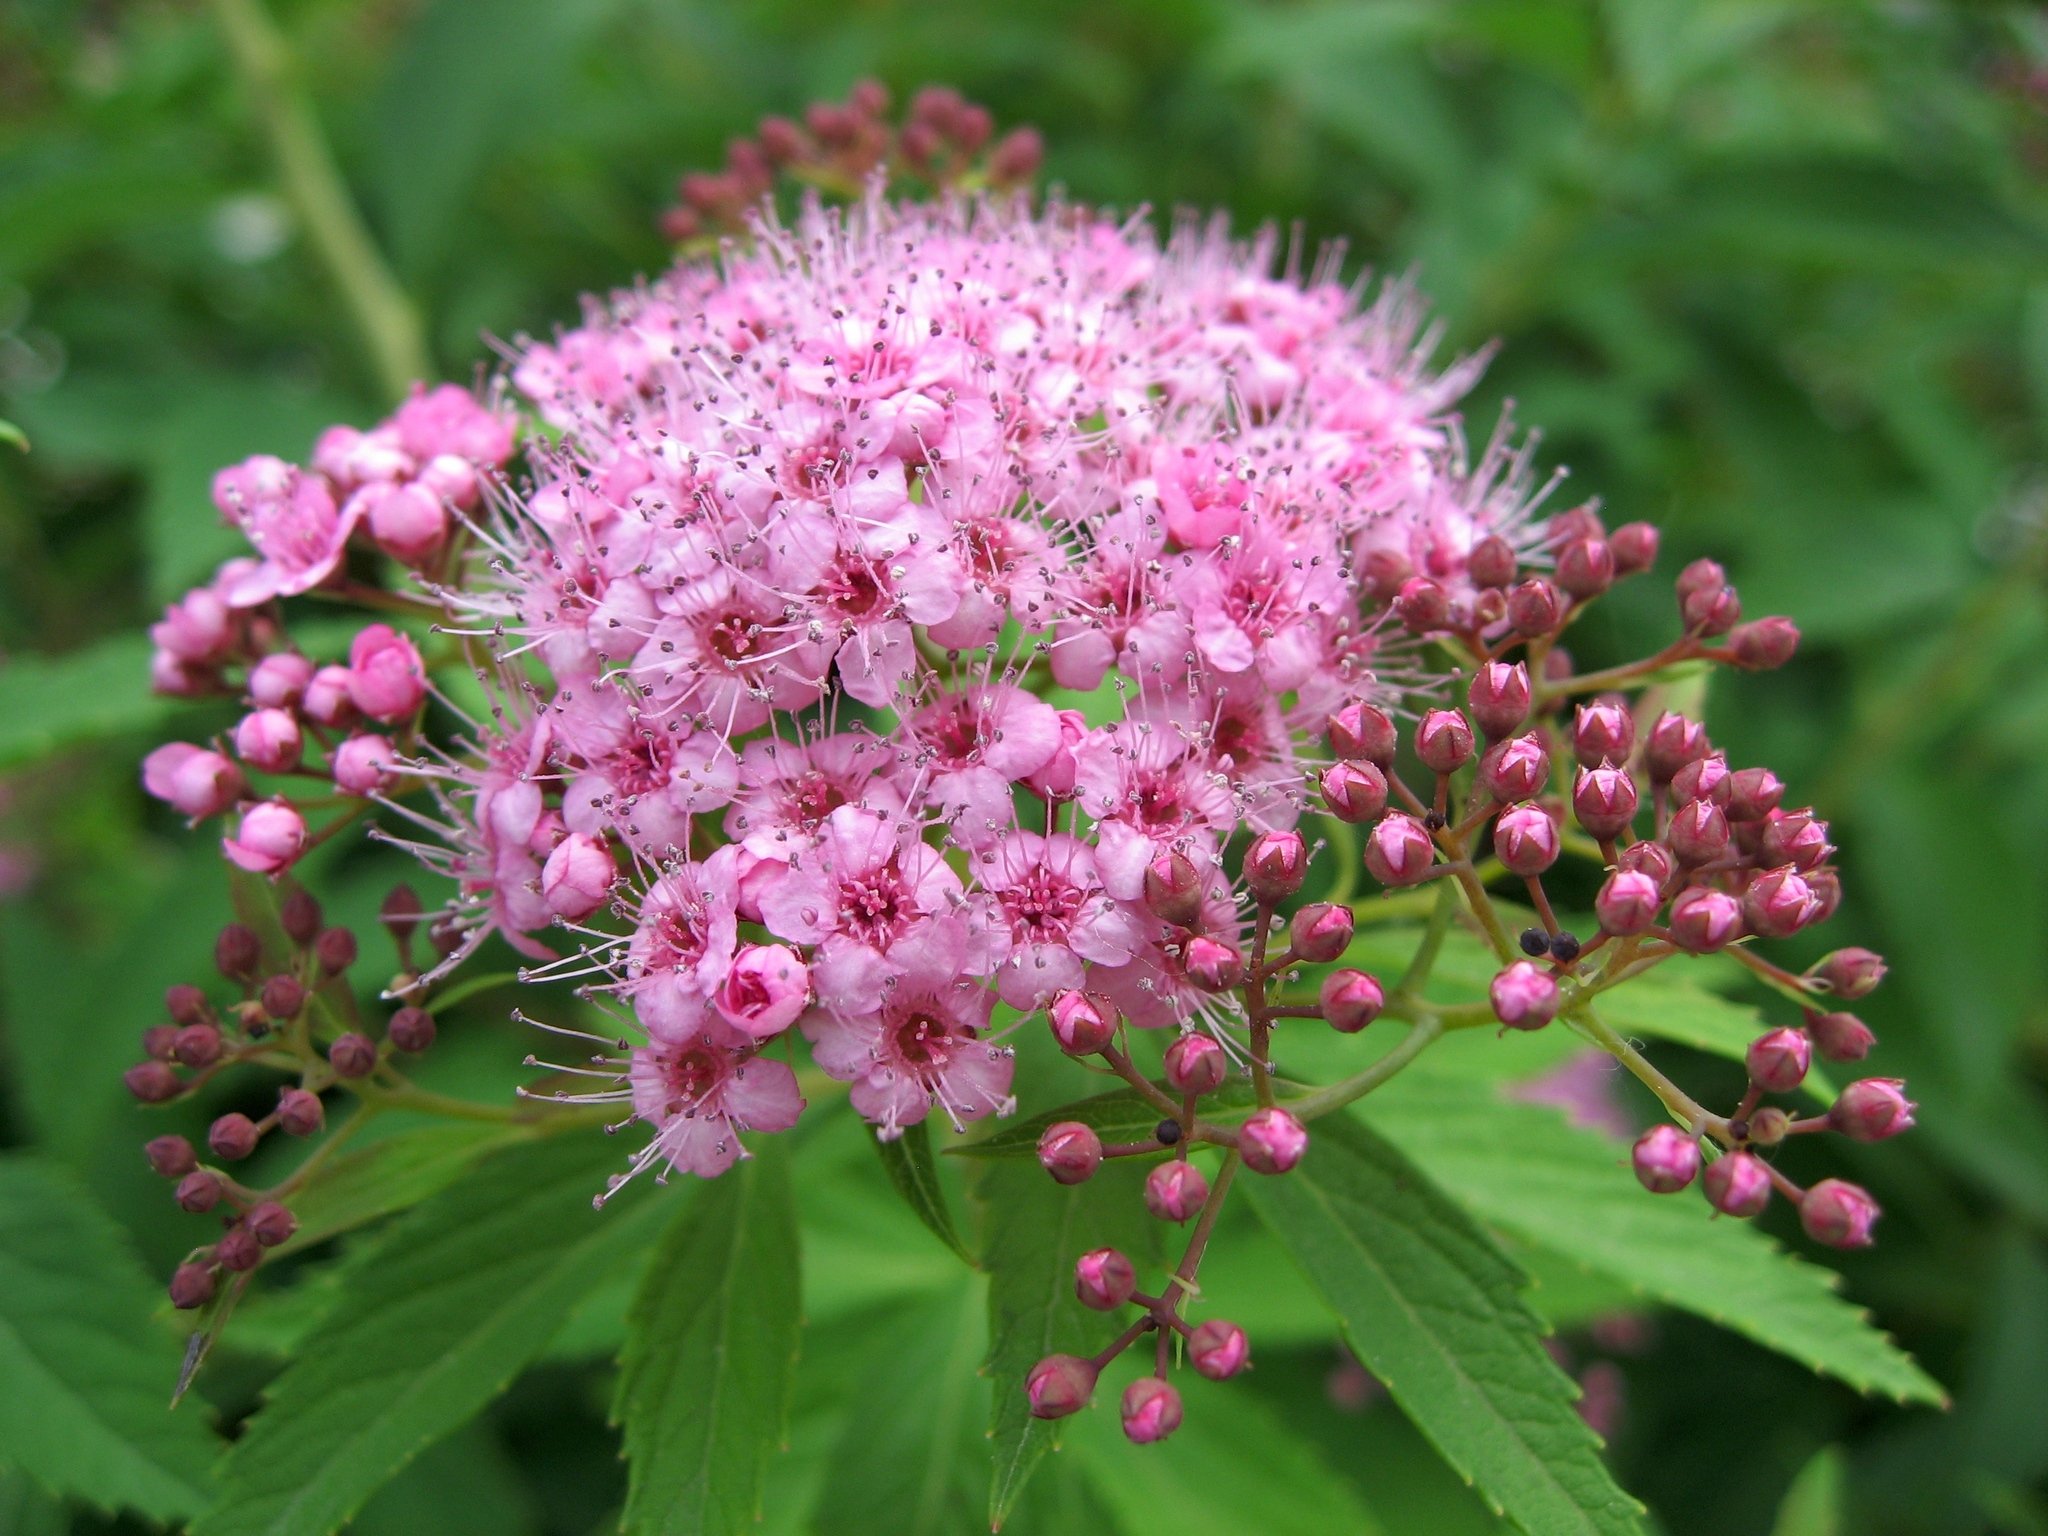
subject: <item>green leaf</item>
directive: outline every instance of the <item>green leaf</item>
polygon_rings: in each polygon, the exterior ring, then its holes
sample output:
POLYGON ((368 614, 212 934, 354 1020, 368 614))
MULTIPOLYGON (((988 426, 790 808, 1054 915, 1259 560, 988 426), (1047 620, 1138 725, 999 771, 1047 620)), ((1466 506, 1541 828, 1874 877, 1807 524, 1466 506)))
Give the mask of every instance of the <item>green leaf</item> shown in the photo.
POLYGON ((282 1252, 295 1251, 414 1206, 445 1189, 485 1155, 532 1136, 531 1129, 475 1122, 439 1123, 400 1132, 342 1154, 319 1169, 292 1202, 300 1226, 282 1252))
POLYGON ((895 1138, 874 1137, 879 1157, 895 1188, 934 1235, 969 1265, 975 1261, 957 1232, 931 1149, 929 1121, 920 1121, 895 1138))
POLYGON ((1308 1158, 1286 1178, 1244 1180, 1251 1200, 1340 1318, 1354 1351, 1439 1452, 1487 1501, 1533 1536, 1577 1536, 1639 1532, 1638 1505, 1617 1487, 1598 1456, 1599 1440, 1572 1408, 1576 1390, 1543 1349, 1541 1324, 1518 1296, 1524 1279, 1477 1225, 1388 1144, 1356 1120, 1339 1114, 1318 1122, 1308 1158))
MULTIPOLYGON (((1596 1007, 1600 1017, 1624 1036, 1666 1040, 1730 1060, 1742 1061, 1749 1045, 1771 1026, 1757 1007, 1718 995, 1710 986, 1739 984, 1747 974, 1726 958, 1676 959, 1598 996, 1596 1007)), ((1807 1074, 1803 1089, 1824 1103, 1831 1103, 1836 1093, 1824 1070, 1817 1066, 1807 1074)))
POLYGON ((0 418, 0 442, 13 446, 24 452, 29 450, 29 440, 19 427, 10 421, 0 418))
POLYGON ((1429 1068, 1425 1062, 1390 1083, 1364 1105, 1370 1122, 1481 1220, 1633 1288, 1638 1294, 1696 1313, 1858 1389, 1908 1402, 1945 1403, 1946 1392, 1836 1291, 1833 1272, 1790 1256, 1747 1222, 1714 1219, 1701 1199, 1648 1196, 1628 1169, 1625 1146, 1572 1126, 1553 1108, 1506 1102, 1487 1085, 1429 1068))
POLYGON ((172 702, 150 693, 149 666, 151 646, 145 634, 123 634, 59 657, 18 655, 0 666, 0 768, 24 762, 78 742, 147 729, 169 712, 172 702))
POLYGON ((1846 1460, 1840 1448, 1831 1445, 1816 1453, 1799 1472, 1779 1507, 1770 1536, 1840 1536, 1843 1526, 1842 1508, 1847 1476, 1846 1460))
POLYGON ((591 1200, 618 1163, 618 1147, 596 1135, 562 1135, 500 1153, 393 1225, 361 1265, 352 1264, 347 1295, 306 1342, 301 1357, 271 1386, 266 1403, 223 1464, 223 1499, 194 1526, 196 1536, 329 1536, 407 1462, 472 1418, 541 1350, 585 1293, 602 1280, 619 1252, 661 1208, 646 1180, 627 1185, 598 1213, 591 1200))
POLYGON ((768 1461, 781 1443, 794 1383, 801 1309, 800 1244, 787 1145, 764 1137, 758 1152, 718 1179, 703 1183, 663 1237, 631 1314, 612 1418, 623 1426, 631 1479, 621 1530, 628 1536, 717 1536, 752 1531, 759 1517, 768 1461))
MULTIPOLYGON (((1069 1103, 1012 1124, 985 1139, 947 1149, 947 1155, 983 1159, 1035 1158, 1038 1141, 1046 1128, 1061 1121, 1077 1121, 1091 1126, 1105 1143, 1128 1143, 1150 1140, 1162 1118, 1160 1110, 1131 1087, 1069 1103)), ((1219 1126, 1242 1122, 1259 1106, 1249 1079, 1235 1078, 1201 1100, 1200 1117, 1219 1126)), ((1275 1079, 1275 1096, 1283 1103, 1310 1091, 1306 1085, 1275 1079)), ((1154 1084, 1166 1092, 1164 1083, 1154 1084)))
POLYGON ((175 1414, 166 1410, 180 1362, 177 1343, 148 1320, 162 1298, 118 1231, 73 1178, 52 1166, 20 1155, 0 1159, 0 1463, 18 1466, 49 1490, 85 1499, 104 1509, 134 1508, 162 1521, 192 1513, 204 1505, 203 1477, 219 1446, 191 1409, 175 1414))

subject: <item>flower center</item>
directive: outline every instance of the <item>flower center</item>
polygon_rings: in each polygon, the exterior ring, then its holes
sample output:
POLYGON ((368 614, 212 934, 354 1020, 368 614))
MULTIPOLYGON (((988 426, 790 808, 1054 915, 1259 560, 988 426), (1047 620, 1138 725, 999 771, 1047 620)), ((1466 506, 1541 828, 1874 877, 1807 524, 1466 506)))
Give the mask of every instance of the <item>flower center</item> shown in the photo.
POLYGON ((943 1070, 949 1062, 955 1047, 955 1042, 945 1021, 928 1009, 918 1008, 909 1013, 894 1029, 895 1047, 902 1061, 917 1075, 924 1076, 943 1070))
POLYGON ((867 875, 841 883, 839 903, 842 926, 850 934, 877 946, 900 931, 907 917, 908 897, 897 861, 892 857, 888 863, 867 875))
POLYGON ((1021 882, 1002 893, 1001 900, 1010 917, 1014 935, 1021 943, 1061 942, 1082 904, 1083 892, 1070 881, 1041 865, 1036 868, 1021 882))

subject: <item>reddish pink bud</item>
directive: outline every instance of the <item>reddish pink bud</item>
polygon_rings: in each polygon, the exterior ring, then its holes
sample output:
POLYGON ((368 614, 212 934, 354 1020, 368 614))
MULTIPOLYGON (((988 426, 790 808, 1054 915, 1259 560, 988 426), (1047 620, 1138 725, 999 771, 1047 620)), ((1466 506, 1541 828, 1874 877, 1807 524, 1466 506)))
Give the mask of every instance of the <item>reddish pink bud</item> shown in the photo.
POLYGON ((1742 934, 1742 917, 1740 903, 1726 892, 1704 887, 1689 887, 1679 893, 1672 903, 1669 926, 1673 938, 1681 948, 1693 953, 1711 953, 1723 948, 1742 934))
POLYGON ((1711 748, 1703 725, 1668 710, 1654 722, 1645 741, 1644 763, 1653 782, 1668 784, 1685 764, 1705 756, 1711 748))
POLYGON ((1308 1133, 1300 1121, 1285 1109, 1269 1107, 1254 1112, 1244 1123, 1239 1132, 1239 1151, 1246 1167, 1260 1174, 1275 1175, 1287 1172, 1299 1163, 1308 1146, 1308 1133))
POLYGON ((1603 931, 1618 937, 1635 937, 1647 932, 1654 924, 1662 903, 1661 888, 1653 877, 1638 871, 1619 869, 1609 876, 1595 899, 1595 912, 1603 931))
POLYGON ((226 1161, 239 1161, 252 1155, 261 1136, 255 1125, 247 1116, 236 1111, 218 1117, 209 1128, 208 1143, 214 1154, 226 1161))
POLYGON ((1791 864, 1803 873, 1817 869, 1833 851, 1827 841, 1828 824, 1815 819, 1809 807, 1788 812, 1774 811, 1766 815, 1758 845, 1759 858, 1768 865, 1791 864))
POLYGON ((305 988, 294 976, 280 974, 267 979, 259 994, 259 1002, 266 1016, 274 1021, 283 1022, 297 1016, 305 1000, 305 988))
POLYGON ((1368 836, 1364 856, 1366 868, 1382 884, 1395 887, 1411 885, 1427 877, 1434 863, 1434 845, 1427 830, 1413 817, 1400 813, 1391 813, 1382 819, 1368 836))
POLYGON ((356 716, 356 709, 349 692, 350 671, 345 667, 330 665, 316 671, 306 686, 301 706, 303 712, 308 719, 328 729, 340 729, 352 723, 356 716))
POLYGON ((1736 626, 1728 634, 1728 645, 1736 665, 1749 670, 1769 670, 1785 666, 1796 654, 1801 637, 1798 627, 1787 617, 1771 616, 1736 626))
POLYGON ((1746 1064, 1751 1080, 1767 1092, 1788 1093, 1797 1089, 1809 1070, 1811 1059, 1811 1042, 1802 1031, 1787 1026, 1769 1031, 1752 1042, 1746 1053, 1746 1064))
POLYGON ((265 1247, 276 1247, 287 1241, 297 1229, 295 1216, 285 1206, 275 1201, 264 1201, 253 1206, 244 1218, 244 1224, 259 1245, 265 1247))
POLYGON ((1557 822, 1541 806, 1525 803, 1504 811, 1495 826, 1492 843, 1495 854, 1510 871, 1527 878, 1539 875, 1555 863, 1561 852, 1561 840, 1557 822))
POLYGON ((1186 1161, 1172 1160, 1161 1164, 1151 1170, 1146 1181, 1144 1197, 1148 1209, 1158 1219, 1175 1222, 1185 1222, 1198 1213, 1208 1198, 1209 1185, 1201 1170, 1186 1161))
POLYGON ((1705 558, 1692 561, 1679 573, 1674 585, 1677 597, 1681 604, 1699 593, 1716 591, 1727 584, 1726 571, 1718 562, 1705 558))
POLYGON ((1321 982, 1319 998, 1324 1018, 1335 1029, 1342 1033, 1357 1033, 1376 1019, 1384 1006, 1384 992, 1378 980, 1369 974, 1355 969, 1334 971, 1321 982))
POLYGON ((1617 579, 1648 571, 1655 565, 1661 542, 1658 528, 1646 522, 1632 522, 1615 529, 1608 540, 1617 579))
POLYGON ((358 954, 357 942, 353 933, 345 928, 337 926, 325 929, 317 937, 313 946, 313 955, 322 975, 330 977, 341 974, 354 964, 358 954))
POLYGON ((1566 602, 1558 588, 1542 578, 1533 578, 1513 588, 1507 597, 1507 616, 1514 633, 1526 639, 1534 639, 1553 633, 1566 611, 1566 602))
POLYGON ((331 772, 336 788, 350 795, 368 795, 388 789, 398 776, 398 755, 387 738, 373 733, 352 735, 335 749, 331 763, 331 772))
POLYGON ((1575 598, 1583 601, 1604 593, 1613 583, 1616 574, 1613 554, 1606 541, 1596 538, 1580 538, 1566 544, 1558 553, 1555 570, 1555 579, 1558 586, 1575 598))
POLYGON ((314 672, 313 664, 306 658, 294 652, 279 652, 263 658, 251 669, 248 679, 248 690, 251 701, 260 708, 289 708, 302 698, 314 672))
POLYGON ((1866 1191, 1845 1181, 1831 1178, 1822 1180, 1809 1189, 1800 1204, 1801 1223, 1809 1237, 1832 1248, 1852 1248, 1868 1246, 1872 1241, 1872 1229, 1882 1213, 1878 1205, 1866 1191))
POLYGON ((1493 745, 1482 757, 1478 771, 1479 787, 1494 801, 1505 804, 1534 798, 1550 779, 1550 759, 1539 737, 1532 733, 1493 745))
POLYGON ((287 897, 280 907, 280 926, 294 943, 303 946, 311 943, 324 924, 319 902, 305 890, 297 890, 287 897))
POLYGON ((184 598, 167 606, 162 620, 150 627, 150 638, 157 647, 180 662, 203 666, 226 659, 234 651, 237 637, 236 616, 215 590, 202 587, 188 592, 184 598))
POLYGON ((1519 568, 1519 557, 1513 546, 1499 536, 1490 534, 1475 542, 1467 557, 1467 572, 1474 584, 1483 588, 1504 588, 1512 584, 1519 568))
POLYGON ((1588 834, 1599 840, 1612 840, 1630 829, 1638 809, 1639 799, 1634 781, 1624 769, 1616 767, 1580 769, 1574 785, 1573 808, 1576 818, 1588 834))
POLYGON ((1183 927, 1189 926, 1200 919, 1203 885, 1200 873, 1191 860, 1177 851, 1171 851, 1154 859, 1147 867, 1144 879, 1145 901, 1150 910, 1163 921, 1183 927))
POLYGON ((1673 1125, 1661 1124, 1644 1133, 1635 1143, 1632 1152, 1632 1163, 1636 1176, 1645 1189, 1658 1194, 1674 1193, 1690 1185, 1700 1170, 1701 1154, 1696 1142, 1673 1125))
POLYGON ((1532 699, 1530 678, 1526 665, 1494 661, 1481 666, 1468 688, 1468 703, 1472 718, 1490 740, 1498 741, 1516 731, 1528 717, 1532 699))
POLYGON ((1807 1028, 1817 1048, 1826 1059, 1837 1062, 1849 1062, 1863 1060, 1875 1043, 1875 1035, 1859 1018, 1846 1012, 1813 1013, 1807 1014, 1807 1028))
POLYGON ((261 1245, 253 1234, 242 1225, 227 1230, 215 1246, 214 1259, 220 1267, 232 1273, 243 1273, 253 1270, 262 1262, 261 1245))
POLYGON ((1688 865, 1701 865, 1720 859, 1729 851, 1730 833, 1725 813, 1708 800, 1693 800, 1682 805, 1670 820, 1664 841, 1681 862, 1688 865))
POLYGON ((1183 961, 1185 973, 1198 986, 1210 992, 1221 992, 1233 989, 1242 983, 1246 971, 1243 955, 1232 946, 1207 936, 1197 936, 1189 941, 1185 949, 1183 961))
POLYGON ((274 874, 290 866, 304 850, 308 835, 304 821, 296 809, 280 800, 251 805, 243 814, 235 836, 223 839, 223 851, 230 861, 242 869, 258 874, 274 874))
POLYGON ((1434 772, 1445 774, 1453 772, 1472 759, 1474 748, 1474 739, 1471 727, 1462 714, 1451 710, 1431 710, 1424 714, 1415 732, 1415 749, 1420 760, 1434 772))
POLYGON ((1243 1330, 1233 1323, 1220 1319, 1210 1319, 1196 1328, 1188 1343, 1189 1357, 1199 1374, 1210 1380, 1225 1380, 1237 1374, 1249 1364, 1249 1341, 1243 1330))
POLYGON ((434 1019, 425 1009, 409 1006, 396 1012, 387 1024, 387 1037, 395 1049, 411 1054, 421 1053, 433 1045, 437 1032, 434 1019))
POLYGON ((168 1288, 169 1296, 174 1306, 181 1310, 191 1310, 203 1306, 213 1298, 216 1288, 214 1271, 211 1266, 198 1263, 185 1263, 176 1270, 168 1288))
POLYGON ((1489 998, 1497 1019, 1508 1027, 1525 1031, 1540 1030, 1555 1017, 1560 1001, 1559 987, 1549 972, 1526 960, 1516 962, 1497 974, 1490 985, 1489 998))
POLYGON ((1084 1056, 1101 1051, 1114 1037, 1118 1015, 1114 1004, 1107 997, 1070 989, 1055 996, 1048 1008, 1048 1017, 1051 1030, 1063 1051, 1071 1055, 1084 1056))
POLYGON ((194 1068, 203 1068, 218 1060, 222 1052, 222 1038, 219 1030, 214 1025, 201 1023, 184 1027, 178 1033, 174 1048, 174 1057, 180 1064, 194 1068))
POLYGON ((1760 822, 1777 808, 1785 792, 1784 783, 1768 768, 1754 767, 1740 770, 1731 775, 1724 807, 1731 822, 1760 822))
POLYGON ((1681 606, 1681 619, 1687 631, 1705 637, 1715 637, 1725 634, 1735 626, 1741 615, 1741 606, 1738 594, 1732 586, 1723 586, 1717 589, 1703 589, 1686 598, 1681 606))
POLYGON ((1370 551, 1364 559, 1361 572, 1361 583, 1370 597, 1377 603, 1391 603, 1414 573, 1413 565, 1406 555, 1396 550, 1383 548, 1370 551))
POLYGON ((1873 1142, 1888 1138, 1913 1128, 1916 1104, 1905 1097, 1903 1079, 1870 1078, 1854 1081, 1844 1087, 1829 1112, 1828 1119, 1832 1128, 1860 1142, 1873 1142))
POLYGON ((1742 903, 1745 923, 1751 932, 1767 938, 1786 938, 1817 918, 1819 904, 1807 882, 1789 865, 1768 871, 1752 881, 1744 893, 1742 903))
POLYGON ((284 709, 258 709, 238 722, 234 736, 236 754, 245 763, 261 772, 286 773, 298 765, 303 755, 303 737, 297 720, 284 709))
POLYGON ((1097 1133, 1083 1122, 1065 1121, 1048 1126, 1039 1139, 1037 1153, 1040 1163, 1056 1181, 1064 1185, 1080 1184, 1091 1178, 1099 1167, 1103 1156, 1102 1144, 1097 1133))
POLYGON ((1548 519, 1544 525, 1545 541, 1553 547, 1560 548, 1576 538, 1605 538, 1605 526, 1594 505, 1586 503, 1557 514, 1548 519))
POLYGON ((1389 788, 1382 771, 1372 763, 1340 761, 1323 772, 1320 783, 1325 802, 1332 815, 1345 822, 1355 824, 1374 821, 1385 811, 1389 788))
POLYGON ((1164 1072, 1167 1082, 1178 1092, 1185 1094, 1206 1094, 1221 1086, 1228 1074, 1228 1057, 1222 1046, 1210 1035, 1197 1031, 1182 1034, 1169 1045, 1164 1054, 1164 1072))
POLYGON ((123 1075, 124 1086, 139 1102, 151 1104, 166 1102, 176 1097, 182 1090, 183 1084, 172 1068, 162 1061, 150 1060, 129 1068, 123 1075))
POLYGON ((1307 847, 1301 833, 1291 830, 1262 833, 1253 839, 1244 856, 1243 873, 1246 884, 1255 900, 1265 904, 1275 903, 1297 892, 1304 881, 1308 857, 1307 847))
POLYGON ((142 1045, 146 1058, 160 1062, 176 1061, 176 1045, 179 1027, 168 1025, 151 1026, 143 1032, 142 1045))
POLYGON ((1588 768, 1625 761, 1633 745, 1634 735, 1634 717, 1625 705, 1610 701, 1578 706, 1573 729, 1573 750, 1580 764, 1588 768))
POLYGON ((184 743, 170 743, 153 751, 143 761, 142 778, 146 791, 195 821, 229 810, 247 789, 240 769, 224 755, 184 743))
POLYGON ((1127 1303, 1135 1287, 1135 1272, 1129 1259, 1115 1248, 1102 1248, 1084 1254, 1077 1260, 1075 1268, 1075 1293, 1082 1304, 1096 1310, 1111 1311, 1127 1303))
POLYGON ((224 1187, 218 1175, 206 1169, 199 1169, 182 1177, 174 1193, 174 1199, 181 1208, 191 1213, 202 1214, 212 1210, 224 1195, 224 1187))
POLYGON ((1451 604, 1446 590, 1435 581, 1422 577, 1414 577, 1403 583, 1393 602, 1393 611, 1396 617, 1412 634, 1424 635, 1444 631, 1451 621, 1451 604))
POLYGON ((377 1047, 367 1036, 351 1031, 342 1035, 328 1048, 328 1059, 339 1077, 350 1079, 366 1076, 376 1067, 377 1047))
POLYGON ((281 1091, 277 1111, 278 1127, 287 1134, 297 1137, 308 1137, 318 1133, 324 1124, 324 1109, 317 1095, 303 1089, 289 1088, 281 1091))
POLYGON ((197 1154, 188 1139, 178 1135, 165 1135, 153 1139, 146 1144, 144 1149, 147 1160, 154 1171, 164 1177, 181 1179, 197 1167, 197 1154))
POLYGON ((1123 1392, 1120 1408, 1125 1435, 1135 1444, 1155 1443, 1168 1437, 1180 1426, 1183 1416, 1183 1404, 1178 1391, 1162 1378, 1147 1376, 1133 1381, 1123 1392))
POLYGON ((1337 959, 1349 948, 1354 930, 1354 915, 1349 907, 1323 903, 1312 903, 1300 909, 1290 921, 1290 945, 1298 957, 1311 963, 1326 963, 1337 959))
POLYGON ((1725 809, 1732 792, 1732 777, 1724 755, 1717 751, 1683 765, 1671 779, 1670 792, 1674 806, 1698 801, 1704 801, 1725 809))
POLYGON ((1822 983, 1832 995, 1851 1000, 1859 999, 1874 991, 1888 970, 1884 959, 1874 952, 1860 947, 1850 947, 1835 951, 1826 956, 1807 973, 1809 977, 1822 983))
POLYGON ((1032 1415, 1041 1419, 1056 1419, 1071 1415, 1087 1405, 1094 1391, 1098 1372, 1089 1360, 1065 1354, 1056 1354, 1039 1361, 1027 1376, 1026 1389, 1032 1415))
POLYGON ((1643 841, 1620 850, 1616 865, 1620 870, 1645 874, 1655 882, 1660 892, 1668 888, 1678 866, 1667 848, 1658 843, 1643 841))
POLYGON ((1329 717, 1326 729, 1332 750, 1340 760, 1368 762, 1384 770, 1392 763, 1398 744, 1396 726, 1385 712, 1370 704, 1361 702, 1348 705, 1329 717))
POLYGON ((1707 1166, 1702 1183, 1706 1198, 1715 1209, 1727 1215, 1745 1218, 1759 1214, 1768 1203, 1772 1187, 1765 1164, 1753 1154, 1741 1150, 1725 1154, 1707 1166))
POLYGON ((210 1006, 203 991, 195 985, 180 983, 167 988, 165 998, 166 1011, 177 1024, 186 1025, 210 1021, 212 1016, 210 1006))
POLYGON ((363 629, 351 644, 347 691, 352 702, 365 716, 394 725, 411 717, 425 696, 424 667, 411 639, 379 623, 363 629))
POLYGON ((808 1008, 812 991, 808 968, 794 950, 780 943, 745 946, 739 953, 712 1000, 719 1016, 755 1041, 769 1040, 787 1029, 808 1008))
POLYGON ((367 519, 368 534, 385 552, 406 565, 419 565, 432 556, 445 542, 448 529, 447 515, 438 496, 422 485, 410 484, 389 488, 371 501, 367 519))

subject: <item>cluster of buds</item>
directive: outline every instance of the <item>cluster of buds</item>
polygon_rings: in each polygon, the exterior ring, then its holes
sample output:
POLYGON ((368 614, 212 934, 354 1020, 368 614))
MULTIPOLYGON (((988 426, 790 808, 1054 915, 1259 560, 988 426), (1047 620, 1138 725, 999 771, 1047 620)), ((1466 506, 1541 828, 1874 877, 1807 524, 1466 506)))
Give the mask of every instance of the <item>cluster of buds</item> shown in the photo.
MULTIPOLYGON (((281 900, 276 915, 287 949, 270 955, 256 930, 238 922, 223 927, 215 941, 216 970, 241 993, 235 1002, 218 1003, 196 984, 170 986, 164 1002, 170 1022, 149 1027, 143 1034, 144 1060, 126 1071, 125 1086, 144 1105, 163 1105, 191 1098, 228 1069, 244 1064, 287 1074, 273 1107, 258 1119, 236 1110, 218 1116, 207 1129, 206 1146, 214 1161, 205 1163, 187 1137, 170 1133, 149 1141, 144 1153, 155 1172, 176 1182, 174 1196, 181 1209, 197 1214, 222 1213, 224 1231, 218 1241, 194 1250, 174 1273, 169 1292, 177 1308, 200 1308, 215 1297, 222 1273, 244 1275, 297 1230, 288 1202, 303 1178, 292 1174, 270 1189, 252 1188, 222 1165, 245 1163, 273 1131, 300 1140, 314 1136, 326 1126, 322 1093, 339 1085, 364 1094, 378 1091, 377 1075, 394 1051, 414 1056, 432 1045, 436 1026, 430 1013, 414 1004, 398 1008, 384 1024, 382 1043, 372 1037, 361 1018, 346 975, 359 957, 356 936, 346 927, 325 925, 317 899, 297 889, 281 900)), ((387 898, 381 916, 409 972, 414 931, 423 920, 421 905, 409 887, 399 886, 387 898)))
POLYGON ((870 79, 855 83, 844 103, 815 103, 806 110, 801 124, 784 116, 764 116, 753 137, 731 140, 723 171, 688 173, 677 182, 679 203, 663 214, 664 236, 683 245, 745 233, 747 219, 775 189, 779 178, 846 197, 859 196, 872 177, 885 173, 892 187, 919 186, 937 192, 986 190, 1001 193, 1027 188, 1040 170, 1044 144, 1036 128, 1021 127, 996 140, 991 112, 948 87, 930 86, 915 93, 901 125, 889 123, 890 93, 880 82, 870 79))

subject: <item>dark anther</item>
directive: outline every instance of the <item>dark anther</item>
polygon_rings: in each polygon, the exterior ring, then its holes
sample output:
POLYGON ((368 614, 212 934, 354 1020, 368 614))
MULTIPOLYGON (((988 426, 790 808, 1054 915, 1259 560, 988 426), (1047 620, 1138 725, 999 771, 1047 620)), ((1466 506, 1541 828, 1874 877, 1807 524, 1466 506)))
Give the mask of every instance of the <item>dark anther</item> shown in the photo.
POLYGON ((1163 1119, 1155 1129, 1155 1138, 1160 1144, 1169 1146, 1178 1143, 1182 1136, 1182 1128, 1178 1121, 1171 1119, 1163 1119))
POLYGON ((1442 830, 1447 824, 1447 819, 1443 813, 1432 810, 1425 814, 1423 820, 1425 827, 1432 831, 1442 830))
POLYGON ((1523 931, 1519 937, 1519 944, 1524 953, 1531 957, 1544 956, 1550 952, 1551 939, 1547 932, 1540 928, 1532 927, 1523 931))
POLYGON ((1561 931, 1549 938, 1549 952, 1552 958, 1560 963, 1570 963, 1578 957, 1581 947, 1580 942, 1571 932, 1561 931))
POLYGON ((1729 1120, 1727 1128, 1730 1136, 1738 1142, 1747 1140, 1750 1132, 1749 1121, 1742 1119, 1729 1120))

